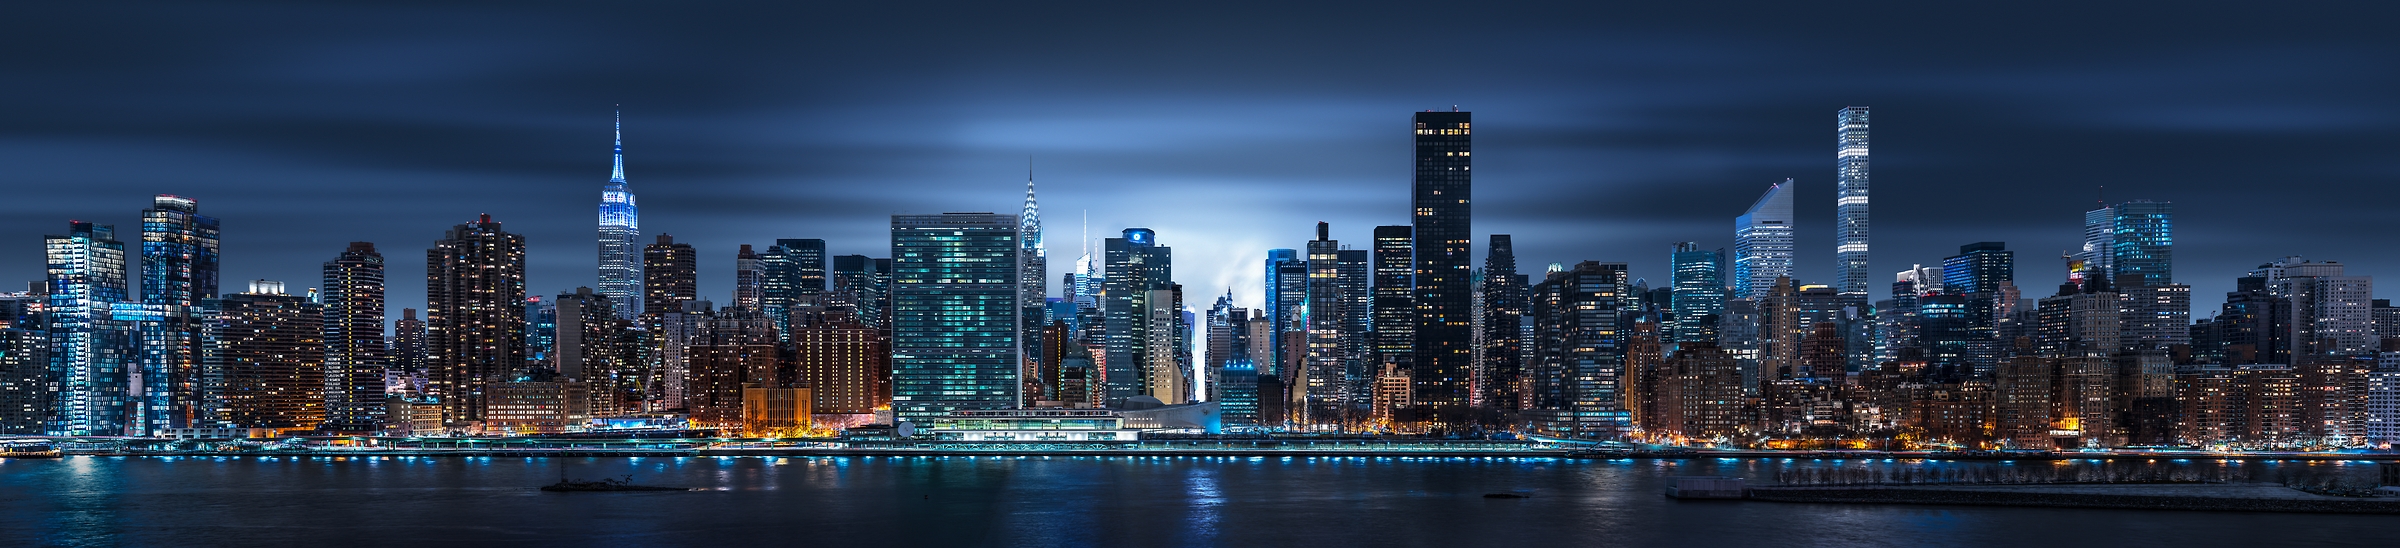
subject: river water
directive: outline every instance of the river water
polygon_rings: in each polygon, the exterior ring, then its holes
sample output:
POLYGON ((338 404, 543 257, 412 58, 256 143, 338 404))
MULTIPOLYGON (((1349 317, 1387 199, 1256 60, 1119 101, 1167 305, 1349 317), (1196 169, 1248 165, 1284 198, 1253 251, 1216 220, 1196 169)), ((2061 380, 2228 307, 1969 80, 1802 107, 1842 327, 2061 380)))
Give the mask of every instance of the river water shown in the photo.
MULTIPOLYGON (((1766 479, 1785 467, 1833 464, 1805 459, 1591 461, 1529 458, 1072 458, 1068 457, 826 458, 238 458, 74 457, 60 460, 0 460, 0 546, 492 546, 1149 546, 2211 546, 2390 545, 2400 538, 2400 517, 2376 516, 1930 506, 1886 506, 1673 500, 1661 496, 1666 476, 1733 475, 1766 479), (705 488, 701 492, 543 493, 532 488, 555 481, 562 472, 581 478, 632 476, 637 483, 705 488), (1485 499, 1494 491, 1530 494, 1526 499, 1485 499)), ((2239 466, 2261 478, 2296 466, 2364 478, 2373 467, 2365 464, 2227 463, 2191 466, 2239 466)), ((2057 466, 2050 463, 1888 463, 1850 461, 1844 466, 2057 466)))

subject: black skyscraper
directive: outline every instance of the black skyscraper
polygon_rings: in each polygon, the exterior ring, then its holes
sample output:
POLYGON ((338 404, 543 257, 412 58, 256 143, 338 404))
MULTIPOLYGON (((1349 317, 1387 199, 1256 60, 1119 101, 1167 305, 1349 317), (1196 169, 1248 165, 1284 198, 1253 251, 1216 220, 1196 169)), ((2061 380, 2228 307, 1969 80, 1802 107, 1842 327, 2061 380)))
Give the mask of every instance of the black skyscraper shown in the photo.
POLYGON ((1412 228, 1408 226, 1377 226, 1373 232, 1372 328, 1374 355, 1369 365, 1380 371, 1382 364, 1394 364, 1404 369, 1409 366, 1408 354, 1413 343, 1412 335, 1416 317, 1413 302, 1414 293, 1412 228))
POLYGON ((1437 430, 1463 427, 1468 409, 1472 352, 1470 264, 1471 236, 1470 112, 1429 112, 1415 114, 1415 174, 1413 180, 1414 259, 1417 315, 1410 372, 1417 418, 1437 430))
POLYGON ((1521 358, 1523 318, 1527 311, 1528 277, 1517 273, 1511 236, 1504 234, 1490 236, 1482 287, 1483 309, 1483 375, 1484 405, 1492 409, 1513 410, 1521 408, 1520 391, 1523 365, 1521 358))

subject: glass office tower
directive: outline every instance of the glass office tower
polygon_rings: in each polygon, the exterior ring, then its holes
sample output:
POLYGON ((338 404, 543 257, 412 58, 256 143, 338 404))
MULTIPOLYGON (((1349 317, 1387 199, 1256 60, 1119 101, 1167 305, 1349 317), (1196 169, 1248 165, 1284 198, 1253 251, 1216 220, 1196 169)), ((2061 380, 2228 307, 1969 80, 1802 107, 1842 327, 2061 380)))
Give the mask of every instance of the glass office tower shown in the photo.
POLYGON ((947 213, 934 215, 894 215, 892 221, 891 309, 892 313, 892 397, 897 419, 923 423, 958 409, 1009 409, 1021 400, 1018 319, 1020 229, 1015 215, 980 213, 947 213))
POLYGON ((1795 245, 1794 220, 1792 201, 1792 179, 1771 186, 1744 214, 1736 218, 1732 284, 1736 298, 1758 299, 1765 296, 1777 279, 1793 276, 1795 245))
POLYGON ((1836 288, 1840 293, 1863 294, 1868 293, 1869 267, 1869 107, 1847 107, 1840 110, 1837 117, 1837 261, 1836 288))
POLYGON ((1472 223, 1471 112, 1421 112, 1414 114, 1415 153, 1412 189, 1415 256, 1415 304, 1419 313, 1413 334, 1412 363, 1409 372, 1416 418, 1436 430, 1462 429, 1467 424, 1473 353, 1471 259, 1472 223))

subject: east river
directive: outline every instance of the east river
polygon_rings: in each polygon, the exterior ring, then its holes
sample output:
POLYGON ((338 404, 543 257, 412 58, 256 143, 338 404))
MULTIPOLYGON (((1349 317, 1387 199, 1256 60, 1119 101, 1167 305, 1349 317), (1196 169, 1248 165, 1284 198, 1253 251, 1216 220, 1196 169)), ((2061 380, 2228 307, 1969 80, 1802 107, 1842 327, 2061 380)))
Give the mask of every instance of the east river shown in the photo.
MULTIPOLYGON (((1532 458, 1089 457, 549 458, 77 457, 54 460, 0 460, 0 546, 703 546, 735 548, 778 546, 1376 546, 2281 546, 2326 545, 2391 546, 2400 536, 2400 519, 2384 516, 1938 506, 1889 506, 1674 500, 1662 496, 1666 476, 1735 475, 1770 481, 1785 467, 1838 465, 1809 459, 1587 460, 1532 458), (635 483, 703 488, 697 492, 547 493, 534 488, 557 480, 562 473, 581 478, 632 476, 635 483), (1485 498, 1503 492, 1527 494, 1525 499, 1485 498)), ((2371 481, 2372 464, 2204 461, 2176 466, 2235 467, 2261 480, 2302 470, 2371 481)), ((1849 461, 1838 466, 2062 466, 2046 462, 2002 463, 1849 461)))

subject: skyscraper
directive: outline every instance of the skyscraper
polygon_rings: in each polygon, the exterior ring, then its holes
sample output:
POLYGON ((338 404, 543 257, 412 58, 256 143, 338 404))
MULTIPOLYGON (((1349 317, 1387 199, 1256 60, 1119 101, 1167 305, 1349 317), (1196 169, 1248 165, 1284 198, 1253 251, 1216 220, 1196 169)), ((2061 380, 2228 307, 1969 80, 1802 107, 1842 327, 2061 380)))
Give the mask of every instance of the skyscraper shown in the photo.
POLYGON ((738 249, 735 263, 734 306, 752 310, 761 310, 763 306, 763 286, 765 274, 759 257, 749 244, 741 244, 738 249))
POLYGON ((201 327, 200 303, 216 297, 219 285, 219 220, 198 214, 195 200, 171 195, 157 195, 152 207, 142 211, 141 310, 118 314, 136 328, 141 398, 137 401, 142 419, 135 425, 146 433, 160 428, 194 427, 204 413, 201 327))
POLYGON ((1792 179, 1772 186, 1742 215, 1736 218, 1732 285, 1737 298, 1757 299, 1765 296, 1778 278, 1794 276, 1795 233, 1792 196, 1792 179))
POLYGON ((1677 245, 1671 254, 1672 280, 1671 312, 1675 320, 1672 340, 1676 342, 1715 342, 1718 337, 1717 327, 1724 312, 1724 286, 1718 268, 1723 263, 1719 251, 1700 249, 1695 243, 1685 242, 1677 245))
POLYGON ((1526 342, 1521 335, 1527 310, 1528 277, 1517 272, 1511 234, 1490 235, 1481 289, 1483 342, 1483 404, 1494 409, 1515 410, 1522 408, 1523 362, 1521 352, 1526 342))
POLYGON ((641 257, 637 242, 640 233, 636 200, 625 179, 622 149, 621 114, 617 126, 610 179, 604 187, 598 211, 599 273, 599 291, 611 300, 620 318, 632 319, 642 314, 644 296, 641 257))
POLYGON ((68 234, 45 236, 48 295, 45 312, 50 351, 50 374, 56 383, 47 433, 54 435, 126 435, 137 426, 128 421, 131 402, 129 367, 134 366, 134 329, 132 323, 116 319, 111 307, 128 302, 125 244, 115 239, 113 226, 71 220, 68 234))
POLYGON ((323 265, 323 327, 325 394, 325 430, 335 432, 364 432, 377 430, 384 419, 384 369, 387 363, 383 327, 385 312, 385 261, 370 242, 352 242, 344 252, 323 265))
POLYGON ((1864 295, 1868 292, 1869 266, 1869 107, 1847 107, 1840 110, 1837 117, 1837 232, 1838 236, 1836 288, 1839 292, 1864 295))
POLYGON ((236 428, 271 428, 283 432, 316 430, 326 418, 327 382, 324 360, 328 357, 322 330, 326 327, 322 306, 303 297, 285 294, 282 282, 253 281, 248 292, 224 296, 217 318, 211 323, 209 338, 216 346, 209 355, 209 367, 223 377, 223 422, 236 428))
MULTIPOLYGON (((1405 370, 1413 341, 1413 329, 1415 325, 1412 227, 1404 225, 1376 227, 1373 232, 1372 325, 1374 352, 1371 362, 1378 371, 1383 364, 1396 364, 1405 370)), ((1495 242, 1501 241, 1502 236, 1495 236, 1495 242)))
POLYGON ((487 214, 449 230, 427 253, 427 332, 435 389, 441 396, 445 424, 462 427, 483 420, 488 384, 508 381, 525 363, 525 246, 523 236, 507 232, 487 214))
POLYGON ((1567 270, 1551 272, 1544 281, 1531 289, 1531 305, 1536 331, 1531 343, 1535 346, 1528 420, 1536 432, 1551 436, 1605 439, 1620 437, 1630 429, 1630 417, 1621 407, 1626 337, 1622 327, 1629 282, 1625 264, 1585 261, 1567 270))
POLYGON ((1472 367, 1471 288, 1471 112, 1416 112, 1415 116, 1415 161, 1413 183, 1413 227, 1417 317, 1409 376, 1414 387, 1410 399, 1418 418, 1437 430, 1465 427, 1472 367))
POLYGON ((1021 346, 1018 341, 1020 245, 1018 219, 1012 215, 981 213, 948 213, 936 215, 895 215, 892 220, 891 308, 892 312, 892 403, 899 419, 922 422, 959 409, 1000 409, 1014 406, 1020 399, 1021 346))
POLYGON ((683 303, 697 299, 696 251, 691 245, 675 242, 671 234, 660 234, 655 243, 643 246, 643 276, 642 321, 653 333, 657 333, 664 314, 681 312, 683 303))
POLYGON ((637 410, 633 404, 641 384, 635 372, 620 361, 623 354, 617 347, 621 320, 614 314, 612 301, 586 287, 579 287, 576 291, 555 296, 556 344, 551 370, 557 374, 560 382, 582 382, 587 401, 579 402, 590 417, 614 416, 637 410))
POLYGON ((859 255, 834 256, 831 278, 833 291, 848 294, 859 309, 858 318, 861 323, 878 328, 887 327, 889 292, 888 288, 890 259, 880 259, 859 255))
POLYGON ((1046 252, 1043 242, 1042 229, 1031 170, 1029 166, 1025 200, 1019 216, 1019 282, 1020 334, 1021 356, 1029 359, 1042 354, 1042 330, 1048 323, 1045 319, 1044 305, 1047 294, 1047 273, 1046 252))
POLYGON ((788 332, 790 327, 788 318, 789 308, 806 296, 814 296, 825 291, 827 283, 827 258, 824 239, 777 239, 760 257, 762 271, 762 305, 775 322, 779 333, 788 332))
MULTIPOLYGON (((1297 250, 1287 249, 1270 249, 1266 263, 1265 295, 1266 317, 1271 325, 1268 343, 1271 350, 1270 363, 1263 363, 1260 367, 1262 376, 1277 376, 1283 380, 1293 380, 1292 362, 1301 357, 1291 355, 1290 348, 1296 346, 1285 340, 1305 332, 1305 307, 1307 296, 1308 266, 1297 250)), ((1415 321, 1412 311, 1411 322, 1415 321)))
POLYGON ((1344 351, 1346 347, 1344 324, 1348 319, 1344 288, 1340 278, 1340 242, 1329 238, 1328 223, 1317 224, 1317 238, 1306 243, 1309 274, 1306 329, 1307 335, 1306 367, 1299 372, 1304 383, 1304 396, 1308 405, 1298 409, 1296 422, 1306 425, 1337 425, 1341 420, 1348 379, 1344 351))
POLYGON ((1161 310, 1173 311, 1178 303, 1151 302, 1152 290, 1167 290, 1172 283, 1172 248, 1157 245, 1155 232, 1145 228, 1127 228, 1121 237, 1104 239, 1103 311, 1104 315, 1106 403, 1114 405, 1134 396, 1153 393, 1163 387, 1149 386, 1154 376, 1147 371, 1160 356, 1152 356, 1152 341, 1157 334, 1150 333, 1154 323, 1151 316, 1161 310))

